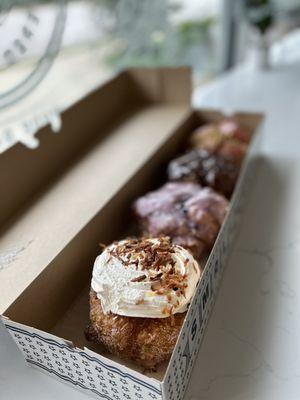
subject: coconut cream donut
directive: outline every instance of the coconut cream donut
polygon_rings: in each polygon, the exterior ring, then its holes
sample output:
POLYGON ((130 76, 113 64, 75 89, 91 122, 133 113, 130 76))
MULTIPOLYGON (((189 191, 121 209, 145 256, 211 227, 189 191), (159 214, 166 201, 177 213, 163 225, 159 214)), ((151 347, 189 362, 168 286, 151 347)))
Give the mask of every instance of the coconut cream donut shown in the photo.
POLYGON ((201 272, 199 265, 190 252, 178 245, 172 244, 168 237, 155 238, 128 239, 117 242, 107 247, 96 259, 94 266, 91 284, 90 304, 91 308, 90 315, 91 324, 88 330, 88 338, 103 344, 113 353, 126 358, 130 358, 149 368, 155 367, 159 362, 169 359, 175 344, 189 304, 194 294, 201 272))

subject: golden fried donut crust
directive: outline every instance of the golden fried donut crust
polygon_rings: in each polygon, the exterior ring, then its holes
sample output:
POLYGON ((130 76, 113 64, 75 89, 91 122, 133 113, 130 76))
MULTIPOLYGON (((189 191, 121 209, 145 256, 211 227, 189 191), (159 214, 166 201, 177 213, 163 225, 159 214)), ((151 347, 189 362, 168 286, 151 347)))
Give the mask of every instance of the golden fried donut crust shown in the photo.
POLYGON ((90 325, 87 330, 86 335, 88 340, 102 344, 112 353, 122 358, 129 359, 148 369, 153 369, 160 363, 169 359, 171 355, 185 317, 186 313, 179 313, 167 318, 143 318, 122 316, 114 314, 104 314, 100 301, 95 293, 92 289, 90 292, 90 325))

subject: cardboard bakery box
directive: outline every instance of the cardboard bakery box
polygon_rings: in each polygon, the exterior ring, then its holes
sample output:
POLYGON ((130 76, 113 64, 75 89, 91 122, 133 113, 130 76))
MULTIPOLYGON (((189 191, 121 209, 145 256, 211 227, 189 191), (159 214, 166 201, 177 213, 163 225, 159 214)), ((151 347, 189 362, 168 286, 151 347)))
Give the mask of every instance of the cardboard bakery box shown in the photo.
MULTIPOLYGON (((165 124, 158 118, 164 114, 158 113, 157 120, 153 123, 152 118, 140 118, 139 113, 134 116, 136 138, 146 130, 148 135, 162 124, 172 129, 156 142, 141 162, 131 169, 132 174, 124 179, 123 183, 105 204, 99 202, 98 211, 88 219, 82 227, 38 274, 35 278, 2 313, 2 320, 29 364, 89 394, 108 399, 182 399, 188 382, 193 364, 198 351, 215 298, 230 247, 234 238, 244 201, 259 160, 259 145, 262 115, 245 113, 236 114, 236 118, 251 129, 253 137, 232 198, 229 211, 206 263, 204 271, 192 300, 170 361, 162 366, 155 372, 145 372, 134 364, 120 359, 109 354, 101 347, 86 341, 84 331, 89 319, 89 290, 93 262, 99 251, 98 242, 107 243, 126 236, 131 229, 130 206, 134 199, 161 184, 163 179, 167 161, 179 153, 187 137, 194 128, 204 123, 219 120, 224 117, 220 112, 209 110, 191 110, 187 113, 186 105, 181 106, 181 122, 176 117, 174 109, 169 116, 172 120, 169 124, 165 124)), ((88 174, 98 174, 97 164, 89 163, 88 174)), ((130 133, 130 127, 124 121, 124 136, 130 133)), ((79 188, 85 175, 77 174, 77 182, 79 188)), ((148 94, 148 78, 143 78, 143 86, 148 94)), ((78 168, 82 172, 80 161, 72 166, 71 172, 78 168)), ((172 100, 178 93, 171 90, 169 94, 172 100)), ((81 195, 87 198, 93 195, 92 191, 81 195)), ((112 138, 115 132, 111 131, 108 136, 112 138)), ((140 149, 144 142, 139 142, 140 149)), ((163 79, 157 87, 161 87, 163 79)), ((156 99, 147 98, 151 102, 156 99)), ((63 197, 59 200, 63 203, 63 197)))

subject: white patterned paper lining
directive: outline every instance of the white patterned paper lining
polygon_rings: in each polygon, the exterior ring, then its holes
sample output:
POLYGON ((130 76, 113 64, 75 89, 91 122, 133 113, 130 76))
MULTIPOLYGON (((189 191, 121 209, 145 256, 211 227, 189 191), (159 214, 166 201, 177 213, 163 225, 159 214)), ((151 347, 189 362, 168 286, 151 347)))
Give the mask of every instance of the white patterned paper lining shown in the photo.
POLYGON ((27 362, 40 368, 47 372, 56 376, 68 383, 72 384, 88 391, 105 399, 112 400, 161 400, 161 391, 144 381, 113 366, 106 364, 99 359, 91 356, 85 352, 73 348, 49 338, 43 337, 36 333, 30 333, 5 321, 5 325, 23 353, 27 362))

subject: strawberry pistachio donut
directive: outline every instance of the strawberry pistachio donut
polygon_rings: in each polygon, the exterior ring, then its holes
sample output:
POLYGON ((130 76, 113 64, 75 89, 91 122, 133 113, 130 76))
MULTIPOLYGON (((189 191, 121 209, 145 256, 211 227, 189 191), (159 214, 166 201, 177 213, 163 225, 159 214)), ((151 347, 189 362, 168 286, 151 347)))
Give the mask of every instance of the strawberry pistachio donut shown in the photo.
POLYGON ((239 165, 241 164, 246 154, 248 145, 251 140, 251 133, 247 128, 239 123, 233 118, 227 118, 217 123, 203 125, 196 129, 192 134, 190 141, 193 148, 199 149, 203 149, 216 154, 219 154, 228 158, 239 165))
MULTIPOLYGON (((141 231, 145 236, 157 237, 162 235, 169 236, 174 244, 178 244, 191 252, 196 259, 201 259, 203 255, 212 249, 220 228, 229 208, 228 200, 220 194, 209 188, 203 188, 198 184, 190 182, 178 182, 174 181, 165 184, 159 188, 140 197, 133 203, 133 211, 141 231)), ((185 171, 180 168, 180 171, 185 171)))
POLYGON ((133 360, 145 368, 154 368, 161 362, 168 360, 171 355, 181 328, 189 304, 195 291, 200 275, 200 268, 197 262, 187 250, 178 245, 172 244, 168 237, 129 239, 116 242, 106 248, 97 258, 94 265, 90 295, 90 325, 87 330, 87 339, 103 344, 112 353, 122 358, 133 360))

